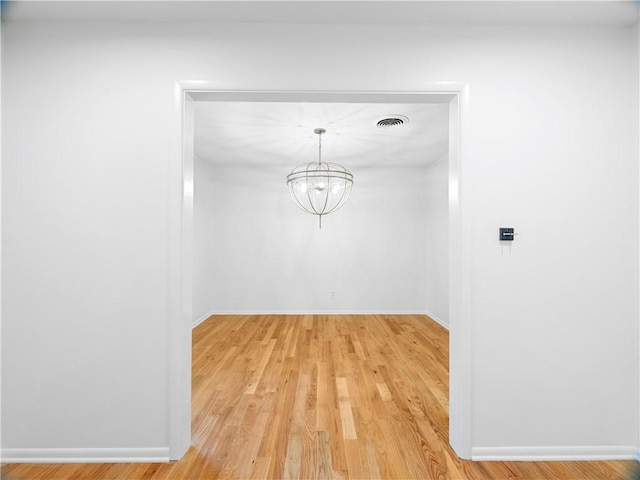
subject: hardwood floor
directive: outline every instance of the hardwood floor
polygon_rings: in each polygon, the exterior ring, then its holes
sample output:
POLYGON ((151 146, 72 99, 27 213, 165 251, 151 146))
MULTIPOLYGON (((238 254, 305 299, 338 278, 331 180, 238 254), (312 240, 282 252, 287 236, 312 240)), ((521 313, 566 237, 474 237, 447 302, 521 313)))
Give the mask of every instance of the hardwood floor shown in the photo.
POLYGON ((472 462, 459 460, 448 445, 448 332, 422 315, 376 315, 356 316, 311 315, 297 316, 266 315, 262 316, 214 316, 193 331, 193 402, 192 447, 181 461, 168 464, 128 464, 4 465, 3 480, 95 480, 263 479, 460 479, 464 480, 631 479, 636 462, 472 462))

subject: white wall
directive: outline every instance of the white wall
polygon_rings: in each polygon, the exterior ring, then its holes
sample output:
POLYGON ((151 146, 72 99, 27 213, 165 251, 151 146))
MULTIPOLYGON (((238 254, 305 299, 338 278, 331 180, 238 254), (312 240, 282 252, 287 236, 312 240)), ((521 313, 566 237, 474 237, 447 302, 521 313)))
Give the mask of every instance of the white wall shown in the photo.
MULTIPOLYGON (((2 276, 0 274, 0 373, 2 370, 2 357, 1 353, 2 337, 2 295, 1 280, 2 276)), ((2 150, 0 147, 0 212, 1 210, 2 186, 1 174, 2 170, 2 150)), ((2 380, 0 374, 0 426, 2 425, 2 380)), ((2 64, 2 22, 0 22, 0 67, 2 64)), ((0 140, 2 137, 2 115, 0 115, 0 140)), ((0 449, 2 445, 2 429, 0 428, 0 449)), ((0 93, 2 90, 2 76, 0 73, 0 93)), ((0 253, 0 273, 2 270, 2 256, 0 253)), ((0 112, 2 112, 2 97, 0 94, 0 112)), ((2 238, 2 226, 0 222, 0 238, 2 238)), ((0 457, 2 456, 0 450, 0 457)))
POLYGON ((197 160, 195 204, 196 216, 196 277, 201 283, 196 287, 194 320, 208 313, 299 313, 306 312, 379 313, 388 312, 413 313, 425 311, 426 270, 426 230, 424 168, 357 169, 353 171, 355 180, 352 196, 342 209, 323 218, 322 230, 318 226, 318 217, 300 211, 291 200, 285 181, 288 170, 280 168, 255 168, 213 167, 197 160))
POLYGON ((426 223, 425 249, 426 253, 426 285, 425 292, 426 310, 428 315, 443 325, 448 327, 449 321, 449 220, 448 214, 449 190, 449 159, 447 155, 428 165, 425 171, 423 188, 425 197, 424 216, 426 223))
MULTIPOLYGON (((632 76, 633 80, 631 85, 632 91, 630 97, 633 104, 636 105, 634 126, 634 130, 632 138, 633 144, 632 154, 634 158, 638 159, 637 172, 638 191, 640 191, 640 102, 640 22, 632 28, 632 40, 634 47, 632 50, 632 59, 631 63, 633 70, 632 76)), ((637 458, 640 462, 640 427, 638 433, 638 447, 637 458)), ((638 334, 640 337, 640 317, 639 315, 638 334)), ((640 347, 638 350, 638 362, 640 365, 640 347)), ((640 393, 638 397, 638 409, 640 409, 640 393)), ((637 387, 640 392, 640 380, 637 387)), ((640 424, 640 413, 637 420, 640 424)))
MULTIPOLYGON (((233 25, 179 24, 42 23, 3 24, 3 227, 2 438, 5 456, 55 447, 113 449, 135 456, 148 447, 159 456, 167 444, 167 191, 171 134, 175 120, 174 87, 177 80, 206 79, 223 89, 352 91, 420 91, 428 82, 452 80, 470 84, 462 178, 463 222, 471 234, 473 337, 473 442, 475 455, 509 455, 513 446, 530 455, 542 446, 547 454, 625 452, 637 447, 638 417, 638 248, 637 157, 632 154, 636 104, 628 100, 634 77, 630 59, 635 47, 630 28, 233 25), (512 224, 519 234, 510 255, 502 255, 496 238, 498 226, 512 224)), ((317 234, 311 219, 300 216, 302 238, 317 234)), ((336 223, 358 207, 356 193, 336 223)), ((385 224, 359 224, 369 232, 385 224)), ((331 215, 322 234, 330 236, 331 215)))
MULTIPOLYGON (((218 294, 212 281, 212 273, 217 270, 215 249, 217 248, 216 241, 216 226, 213 220, 216 199, 216 189, 214 172, 211 166, 196 156, 194 160, 194 236, 193 325, 197 325, 211 314, 215 313, 215 305, 214 301, 218 294)), ((217 235, 225 234, 221 231, 217 235)))

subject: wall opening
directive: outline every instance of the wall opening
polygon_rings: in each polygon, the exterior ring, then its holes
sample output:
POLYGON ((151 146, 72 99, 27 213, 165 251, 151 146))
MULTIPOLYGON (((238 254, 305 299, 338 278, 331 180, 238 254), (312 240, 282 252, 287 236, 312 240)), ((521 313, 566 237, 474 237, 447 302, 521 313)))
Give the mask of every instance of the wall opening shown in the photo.
MULTIPOLYGON (((194 253, 193 249, 194 233, 194 111, 197 102, 213 102, 225 104, 232 102, 249 102, 271 104, 278 102, 300 103, 383 104, 438 104, 448 106, 448 154, 449 282, 450 378, 450 442, 460 457, 468 459, 470 451, 470 416, 464 413, 470 411, 469 392, 470 374, 466 365, 470 356, 462 347, 464 342, 459 340, 461 307, 460 242, 459 214, 460 210, 459 176, 460 102, 461 87, 439 86, 433 90, 416 93, 252 92, 220 91, 182 84, 177 91, 181 122, 179 128, 182 140, 182 149, 179 168, 175 168, 181 182, 173 182, 180 205, 174 211, 173 225, 180 228, 173 238, 177 242, 173 247, 179 255, 174 256, 171 270, 176 281, 172 283, 173 294, 169 297, 173 304, 172 311, 181 319, 170 324, 170 397, 169 402, 171 459, 179 459, 190 445, 190 424, 191 327, 193 319, 193 291, 194 253)), ((340 313, 324 311, 310 313, 340 313)))

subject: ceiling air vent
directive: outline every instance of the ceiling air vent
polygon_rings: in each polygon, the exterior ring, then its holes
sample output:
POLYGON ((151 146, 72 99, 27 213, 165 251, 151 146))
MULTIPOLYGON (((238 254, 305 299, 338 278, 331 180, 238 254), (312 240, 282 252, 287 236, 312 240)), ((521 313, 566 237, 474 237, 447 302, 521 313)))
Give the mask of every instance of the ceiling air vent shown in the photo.
POLYGON ((377 127, 385 129, 390 128, 399 127, 407 123, 408 123, 408 118, 404 116, 397 115, 390 117, 381 119, 377 123, 377 127))

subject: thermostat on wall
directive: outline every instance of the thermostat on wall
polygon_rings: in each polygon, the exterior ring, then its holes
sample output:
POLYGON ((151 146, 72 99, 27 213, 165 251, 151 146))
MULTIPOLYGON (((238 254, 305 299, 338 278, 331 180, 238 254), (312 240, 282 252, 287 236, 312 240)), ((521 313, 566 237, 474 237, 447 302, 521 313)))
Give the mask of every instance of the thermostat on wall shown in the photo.
POLYGON ((514 229, 513 227, 500 227, 499 230, 499 240, 502 241, 513 241, 514 239, 515 234, 514 229))

